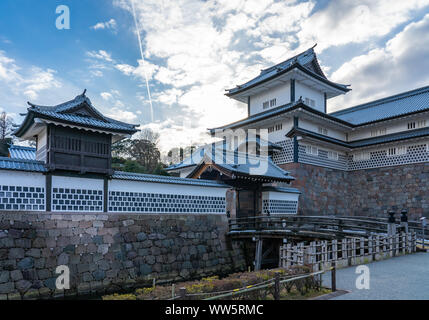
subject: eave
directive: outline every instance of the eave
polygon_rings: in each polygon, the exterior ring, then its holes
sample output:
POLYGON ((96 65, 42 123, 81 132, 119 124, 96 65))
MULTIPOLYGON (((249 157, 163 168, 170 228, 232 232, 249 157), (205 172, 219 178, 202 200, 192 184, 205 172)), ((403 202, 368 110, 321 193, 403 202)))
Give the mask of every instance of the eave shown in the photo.
POLYGON ((318 140, 352 150, 354 149, 367 147, 375 145, 387 144, 388 143, 409 140, 429 136, 429 128, 417 129, 417 130, 395 133, 387 135, 353 141, 351 142, 345 142, 338 139, 327 136, 322 135, 305 129, 299 128, 293 128, 285 135, 290 138, 297 136, 307 137, 318 140))
POLYGON ((232 89, 228 89, 229 92, 224 95, 232 98, 233 97, 248 90, 256 87, 273 80, 284 75, 292 70, 297 69, 323 83, 330 86, 335 89, 345 93, 352 89, 347 88, 343 85, 338 84, 330 81, 323 77, 309 70, 298 63, 295 63, 287 68, 271 76, 254 83, 248 86, 244 84, 232 89))

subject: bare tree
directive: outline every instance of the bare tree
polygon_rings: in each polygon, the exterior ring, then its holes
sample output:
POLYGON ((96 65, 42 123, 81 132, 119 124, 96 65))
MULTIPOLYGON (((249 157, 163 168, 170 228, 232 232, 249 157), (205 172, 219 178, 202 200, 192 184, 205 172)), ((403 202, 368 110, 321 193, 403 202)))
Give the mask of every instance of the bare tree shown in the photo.
POLYGON ((2 112, 0 115, 0 140, 4 140, 8 137, 9 137, 12 132, 13 128, 15 125, 11 117, 7 116, 7 114, 6 112, 2 112))
POLYGON ((157 132, 154 132, 152 129, 148 128, 144 129, 142 129, 141 132, 136 135, 136 139, 148 141, 152 143, 157 147, 158 147, 160 136, 161 135, 157 132))

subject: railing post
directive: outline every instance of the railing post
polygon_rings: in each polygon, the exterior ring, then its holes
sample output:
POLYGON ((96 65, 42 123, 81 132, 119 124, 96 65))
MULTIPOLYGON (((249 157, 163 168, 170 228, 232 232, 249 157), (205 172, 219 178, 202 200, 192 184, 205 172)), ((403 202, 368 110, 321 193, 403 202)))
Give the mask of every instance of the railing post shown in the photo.
POLYGON ((338 259, 338 243, 336 239, 332 241, 332 259, 335 264, 338 259))
POLYGON ((181 287, 179 290, 179 294, 180 300, 186 300, 186 293, 187 289, 185 287, 181 287))
POLYGON ((408 210, 404 209, 401 212, 401 224, 400 224, 402 228, 403 228, 405 233, 408 233, 408 218, 407 213, 408 215, 408 210))
POLYGON ((376 260, 374 259, 373 250, 373 238, 374 237, 370 236, 368 238, 368 256, 370 256, 372 260, 376 260))
POLYGON ((389 211, 388 214, 389 215, 388 220, 388 228, 387 233, 388 231, 388 236, 392 236, 396 233, 395 216, 395 212, 393 211, 389 211))
POLYGON ((261 238, 257 238, 256 250, 255 255, 255 271, 259 271, 261 269, 262 259, 262 251, 263 241, 261 238))
POLYGON ((336 290, 336 264, 335 262, 331 270, 331 288, 332 292, 335 292, 336 290))
POLYGON ((280 274, 281 273, 277 272, 275 274, 274 292, 274 300, 280 300, 280 274))

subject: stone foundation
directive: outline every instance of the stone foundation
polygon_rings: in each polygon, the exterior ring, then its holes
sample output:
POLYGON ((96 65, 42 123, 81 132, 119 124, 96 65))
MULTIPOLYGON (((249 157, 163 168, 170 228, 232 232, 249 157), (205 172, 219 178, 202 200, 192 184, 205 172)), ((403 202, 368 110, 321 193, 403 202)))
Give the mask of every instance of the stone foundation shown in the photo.
POLYGON ((0 300, 10 299, 45 298, 106 293, 138 287, 155 281, 182 281, 217 274, 224 274, 245 270, 245 259, 239 243, 234 242, 234 247, 224 238, 228 227, 226 215, 170 215, 122 214, 22 213, 0 212, 0 300), (71 289, 63 291, 56 290, 55 283, 58 276, 55 272, 58 265, 66 265, 70 268, 71 289))
POLYGON ((423 215, 429 217, 429 163, 424 163, 354 171, 344 171, 298 163, 290 163, 279 166, 288 171, 297 179, 292 182, 292 186, 297 188, 302 192, 299 204, 299 214, 308 215, 370 216, 377 217, 386 217, 386 212, 392 208, 398 212, 403 208, 408 208, 410 219, 416 220, 423 215))

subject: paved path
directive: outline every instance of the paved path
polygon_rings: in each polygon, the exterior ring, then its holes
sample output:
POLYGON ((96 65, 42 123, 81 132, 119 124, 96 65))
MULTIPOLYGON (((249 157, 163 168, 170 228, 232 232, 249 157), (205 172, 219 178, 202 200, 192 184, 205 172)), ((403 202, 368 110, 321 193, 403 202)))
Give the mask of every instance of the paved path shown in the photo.
MULTIPOLYGON (((334 298, 336 300, 387 300, 410 299, 414 300, 429 299, 429 253, 418 253, 410 255, 402 256, 367 264, 370 271, 370 290, 361 289, 357 289, 355 283, 356 279, 359 275, 355 273, 356 266, 346 268, 337 270, 337 288, 346 290, 351 292, 334 298)), ((330 272, 323 275, 323 284, 330 288, 330 272)))

